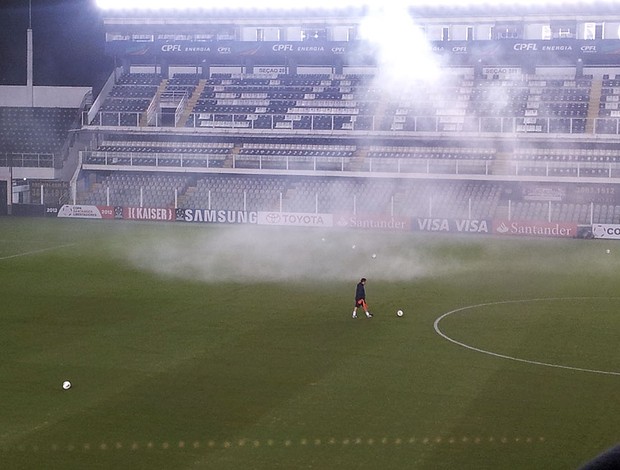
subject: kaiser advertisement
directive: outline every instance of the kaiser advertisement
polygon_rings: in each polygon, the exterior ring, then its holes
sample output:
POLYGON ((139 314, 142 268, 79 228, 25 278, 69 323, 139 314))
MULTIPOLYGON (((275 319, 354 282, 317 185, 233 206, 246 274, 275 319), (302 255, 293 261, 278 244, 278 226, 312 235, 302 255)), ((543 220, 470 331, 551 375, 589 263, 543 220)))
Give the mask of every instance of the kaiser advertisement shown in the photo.
POLYGON ((162 221, 174 221, 176 218, 175 213, 175 209, 167 208, 155 208, 133 207, 123 207, 123 218, 130 220, 139 220, 162 221))
POLYGON ((521 221, 501 220, 493 220, 493 233, 498 235, 521 236, 543 237, 572 238, 577 237, 578 224, 568 223, 530 222, 526 221, 521 221))

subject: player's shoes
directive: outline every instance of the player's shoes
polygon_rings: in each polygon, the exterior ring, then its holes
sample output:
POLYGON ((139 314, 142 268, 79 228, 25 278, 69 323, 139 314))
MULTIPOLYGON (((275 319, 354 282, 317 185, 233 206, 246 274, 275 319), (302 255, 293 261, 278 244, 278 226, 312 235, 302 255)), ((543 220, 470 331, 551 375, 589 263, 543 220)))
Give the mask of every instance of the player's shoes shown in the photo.
POLYGON ((372 318, 373 316, 373 314, 369 312, 367 312, 367 318, 372 318))
POLYGON ((357 315, 354 313, 352 316, 353 319, 357 319, 357 315))

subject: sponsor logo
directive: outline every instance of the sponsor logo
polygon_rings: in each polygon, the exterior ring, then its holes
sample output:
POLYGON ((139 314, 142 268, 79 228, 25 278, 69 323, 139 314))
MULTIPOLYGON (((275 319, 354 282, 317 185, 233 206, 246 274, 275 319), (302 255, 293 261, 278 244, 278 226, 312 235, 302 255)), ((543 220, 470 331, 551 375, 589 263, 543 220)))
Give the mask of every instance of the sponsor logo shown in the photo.
POLYGON ((560 51, 572 51, 572 46, 570 45, 546 45, 542 46, 542 51, 551 51, 555 52, 560 51))
POLYGON ((367 215, 363 216, 357 215, 351 215, 345 214, 339 216, 336 225, 339 227, 366 229, 390 230, 397 231, 408 231, 410 228, 410 219, 395 217, 386 217, 367 215))
POLYGON ((91 219, 114 218, 114 208, 107 206, 77 205, 63 205, 58 211, 57 216, 63 218, 89 218, 91 219))
POLYGON ((211 47, 207 46, 189 46, 184 48, 185 52, 211 52, 211 47))
POLYGON ((413 228, 414 231, 438 232, 471 233, 486 234, 490 233, 489 227, 490 225, 489 221, 482 219, 459 219, 437 218, 415 218, 413 228))
POLYGON ((275 44, 272 46, 272 50, 275 52, 280 52, 293 51, 293 46, 289 44, 275 44))
POLYGON ((504 220, 494 221, 493 233, 501 235, 526 236, 557 237, 571 238, 576 236, 577 232, 577 224, 559 223, 533 222, 512 221, 504 220))
POLYGON ((614 224, 596 224, 592 226, 592 233, 595 238, 620 239, 620 225, 614 224))
POLYGON ((583 45, 585 46, 581 46, 580 50, 584 53, 596 53, 597 51, 597 46, 595 45, 583 45))
MULTIPOLYGON (((325 52, 325 46, 294 46, 291 44, 275 44, 270 48, 274 52, 295 52, 293 51, 302 52, 325 52)), ((335 48, 332 48, 332 52, 334 52, 335 48)))
POLYGON ((256 224, 258 221, 258 213, 245 211, 225 210, 190 209, 189 209, 177 209, 175 216, 177 220, 196 223, 234 224, 256 224))
POLYGON ((74 206, 70 205, 63 205, 60 209, 58 213, 58 217, 73 217, 74 211, 74 206))
POLYGON ((516 51, 536 51, 538 50, 537 45, 536 43, 518 43, 514 44, 513 49, 516 51))
POLYGON ((321 227, 329 227, 333 226, 333 218, 332 214, 311 213, 298 213, 276 212, 258 212, 258 224, 265 225, 292 226, 321 227))
POLYGON ((321 52, 325 51, 324 46, 298 46, 297 49, 298 52, 321 52))
MULTIPOLYGON (((133 220, 145 220, 166 221, 170 221, 174 220, 174 209, 162 208, 150 208, 128 207, 123 209, 123 218, 133 220)), ((112 214, 114 217, 114 210, 112 214)))
POLYGON ((164 52, 180 52, 182 51, 181 46, 182 45, 176 44, 165 44, 161 46, 161 51, 164 52))

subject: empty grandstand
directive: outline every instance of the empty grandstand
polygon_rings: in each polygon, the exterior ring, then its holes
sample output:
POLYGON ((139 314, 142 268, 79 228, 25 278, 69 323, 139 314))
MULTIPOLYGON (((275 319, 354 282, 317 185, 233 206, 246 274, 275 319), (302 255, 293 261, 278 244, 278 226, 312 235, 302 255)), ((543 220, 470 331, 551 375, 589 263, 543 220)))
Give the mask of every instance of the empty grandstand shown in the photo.
POLYGON ((332 9, 319 8, 282 12, 245 9, 144 10, 102 9, 106 52, 117 65, 99 94, 91 100, 87 90, 80 90, 81 98, 50 106, 5 106, 0 109, 0 178, 5 181, 9 211, 58 212, 63 205, 92 206, 121 219, 126 207, 173 209, 178 220, 186 220, 184 210, 210 210, 333 214, 342 221, 348 216, 407 219, 409 229, 426 218, 524 221, 586 225, 620 222, 620 196, 616 192, 620 169, 619 140, 620 61, 617 57, 619 17, 602 4, 588 7, 573 3, 565 9, 532 5, 518 14, 509 6, 461 11, 439 5, 410 5, 405 13, 422 39, 402 44, 368 32, 369 6, 363 4, 332 9), (383 58, 386 45, 403 54, 392 65, 383 58), (387 72, 398 75, 396 89, 387 72))

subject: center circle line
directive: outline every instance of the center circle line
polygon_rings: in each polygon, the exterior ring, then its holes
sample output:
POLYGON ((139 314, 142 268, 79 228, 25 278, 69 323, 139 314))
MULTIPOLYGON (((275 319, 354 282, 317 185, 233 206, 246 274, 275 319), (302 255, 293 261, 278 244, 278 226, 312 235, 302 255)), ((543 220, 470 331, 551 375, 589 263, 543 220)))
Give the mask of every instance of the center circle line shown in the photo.
POLYGON ((443 319, 453 314, 464 311, 486 306, 521 303, 547 301, 570 300, 619 299, 615 297, 556 297, 554 298, 541 298, 518 300, 510 300, 484 303, 462 307, 445 313, 439 316, 434 323, 434 328, 436 333, 445 339, 457 345, 470 350, 495 357, 534 365, 549 367, 568 370, 598 374, 616 376, 620 376, 620 372, 608 371, 575 367, 530 360, 506 355, 478 348, 456 340, 441 331, 439 324, 443 319))

